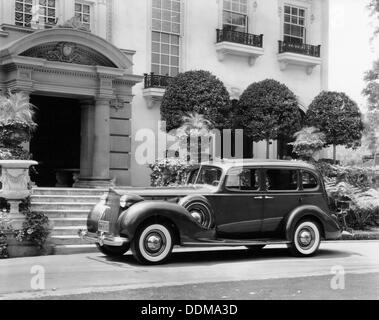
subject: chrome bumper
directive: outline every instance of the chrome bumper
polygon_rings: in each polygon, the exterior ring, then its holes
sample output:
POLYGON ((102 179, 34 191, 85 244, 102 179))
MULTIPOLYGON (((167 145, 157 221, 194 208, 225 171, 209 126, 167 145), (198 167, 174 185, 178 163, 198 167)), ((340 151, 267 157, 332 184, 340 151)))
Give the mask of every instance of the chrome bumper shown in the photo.
POLYGON ((103 233, 91 233, 87 231, 83 230, 79 230, 79 237, 83 240, 88 241, 92 243, 97 243, 102 246, 103 245, 113 246, 118 247, 122 246, 127 243, 129 243, 129 239, 121 237, 116 237, 108 235, 106 235, 103 233))

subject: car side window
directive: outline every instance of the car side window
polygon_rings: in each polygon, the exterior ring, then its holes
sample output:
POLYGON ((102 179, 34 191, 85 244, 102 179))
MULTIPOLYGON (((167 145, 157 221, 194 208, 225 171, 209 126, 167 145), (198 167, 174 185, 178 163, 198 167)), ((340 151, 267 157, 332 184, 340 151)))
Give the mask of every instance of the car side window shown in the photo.
POLYGON ((227 175, 226 182, 226 188, 233 191, 255 191, 259 190, 259 172, 257 169, 249 168, 234 168, 229 171, 227 175))
POLYGON ((316 189, 318 186, 318 181, 314 174, 313 174, 309 172, 304 172, 303 170, 302 175, 302 181, 303 189, 306 190, 316 189))
POLYGON ((268 169, 266 172, 266 189, 269 191, 293 191, 298 189, 298 170, 280 169, 268 169))

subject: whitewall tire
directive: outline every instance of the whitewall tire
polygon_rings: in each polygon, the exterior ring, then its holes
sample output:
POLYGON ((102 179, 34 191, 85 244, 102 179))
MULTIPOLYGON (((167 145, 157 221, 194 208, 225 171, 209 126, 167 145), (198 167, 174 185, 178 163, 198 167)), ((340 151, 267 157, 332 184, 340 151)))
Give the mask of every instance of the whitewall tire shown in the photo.
POLYGON ((293 232, 290 247, 291 252, 296 256, 301 256, 305 257, 314 255, 318 251, 321 241, 321 236, 320 229, 319 225, 315 222, 310 220, 304 220, 298 223, 293 232))
POLYGON ((173 247, 174 243, 173 238, 173 234, 170 228, 164 224, 158 224, 152 224, 145 226, 138 231, 133 240, 131 248, 134 256, 140 263, 145 264, 159 264, 163 263, 170 257, 173 247))

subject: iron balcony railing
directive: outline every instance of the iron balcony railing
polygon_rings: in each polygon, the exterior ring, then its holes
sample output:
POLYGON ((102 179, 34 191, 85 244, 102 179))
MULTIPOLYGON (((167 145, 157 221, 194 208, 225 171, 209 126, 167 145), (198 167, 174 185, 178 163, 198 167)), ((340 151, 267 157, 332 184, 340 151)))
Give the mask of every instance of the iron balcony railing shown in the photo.
POLYGON ((262 48, 263 46, 263 34, 259 35, 252 34, 241 32, 228 30, 222 29, 224 30, 218 29, 217 30, 217 43, 222 42, 231 42, 245 45, 258 47, 262 48))
POLYGON ((157 75, 153 73, 147 74, 146 72, 144 75, 144 88, 165 88, 168 86, 169 82, 169 80, 173 77, 171 77, 167 75, 163 76, 161 75, 157 75))
POLYGON ((307 44, 303 44, 293 43, 289 42, 279 41, 279 53, 283 53, 288 52, 306 55, 314 57, 320 57, 321 47, 321 45, 316 46, 307 44))

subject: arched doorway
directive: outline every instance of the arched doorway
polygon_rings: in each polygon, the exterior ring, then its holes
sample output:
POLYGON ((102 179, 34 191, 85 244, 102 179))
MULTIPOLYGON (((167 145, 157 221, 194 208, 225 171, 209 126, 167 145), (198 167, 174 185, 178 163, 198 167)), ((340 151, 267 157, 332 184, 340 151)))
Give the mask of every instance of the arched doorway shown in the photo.
POLYGON ((130 142, 130 132, 132 87, 143 79, 133 74, 132 65, 133 51, 123 52, 105 40, 88 32, 75 29, 59 27, 35 32, 11 43, 0 52, 0 61, 7 80, 5 89, 24 91, 30 94, 31 100, 41 107, 39 118, 43 123, 35 139, 30 145, 31 151, 36 150, 45 164, 54 168, 63 165, 42 148, 56 150, 65 143, 71 144, 74 150, 76 144, 80 144, 79 161, 71 163, 68 158, 63 167, 77 166, 80 173, 76 187, 105 187, 113 184, 130 185, 129 171, 131 151, 130 142), (71 134, 78 137, 79 142, 73 138, 71 134), (66 141, 65 134, 60 131, 66 129, 66 141), (70 118, 73 125, 69 124, 70 118))

